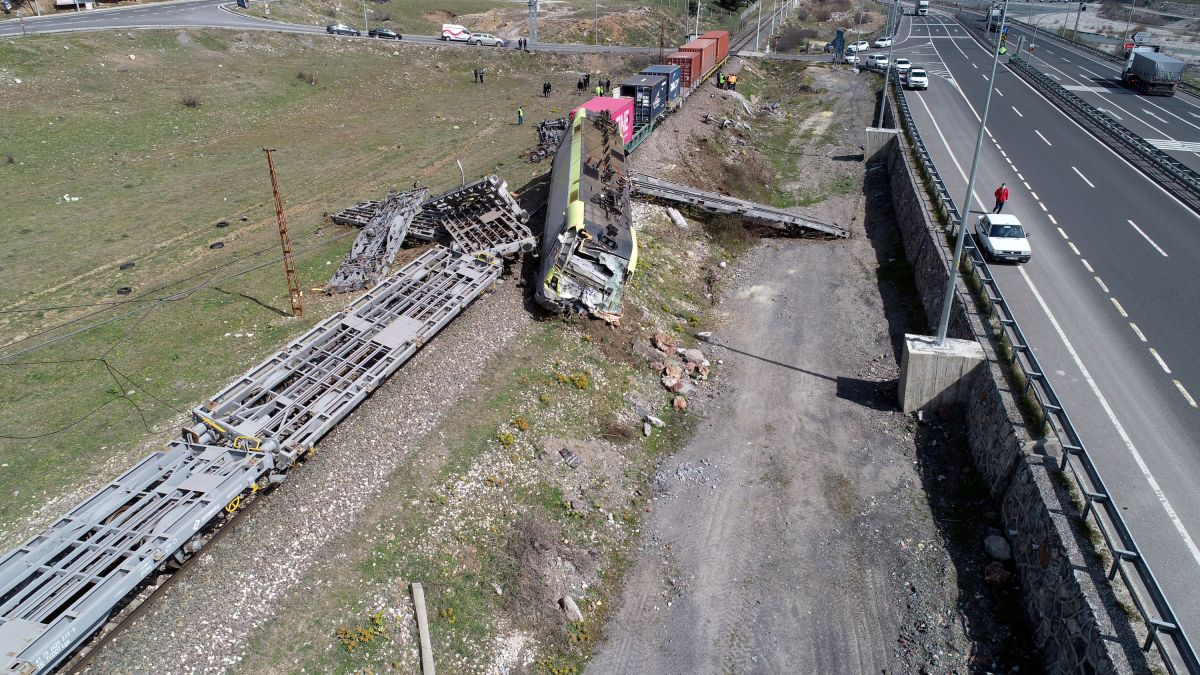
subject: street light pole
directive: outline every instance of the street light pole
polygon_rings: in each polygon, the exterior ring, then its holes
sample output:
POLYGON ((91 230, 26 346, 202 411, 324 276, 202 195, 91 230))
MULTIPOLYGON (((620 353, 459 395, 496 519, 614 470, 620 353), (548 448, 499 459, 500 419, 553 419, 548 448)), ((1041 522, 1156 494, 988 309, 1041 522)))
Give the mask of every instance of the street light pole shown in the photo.
MULTIPOLYGON (((937 335, 937 347, 944 347, 947 335, 948 326, 961 257, 964 245, 977 170, 982 147, 999 58, 999 52, 1002 42, 997 36, 993 57, 992 70, 986 99, 982 114, 964 202, 964 208, 960 216, 954 254, 949 270, 937 335)), ((1000 34, 1002 34, 1007 12, 1008 0, 1005 0, 1000 20, 1000 34)))
POLYGON ((1133 0, 1130 5, 1130 7, 1125 28, 1124 33, 1123 43, 1128 41, 1130 25, 1133 11, 1136 5, 1137 0, 1133 0))
POLYGON ((1071 36, 1071 40, 1075 41, 1078 28, 1081 16, 1083 4, 1083 0, 1080 0, 1079 5, 1077 8, 1076 19, 1072 31, 1071 36))
POLYGON ((778 8, 778 0, 774 0, 771 18, 771 26, 768 38, 768 50, 769 52, 772 39, 775 33, 775 25, 778 8))
MULTIPOLYGON (((884 115, 886 110, 887 94, 887 88, 890 81, 890 74, 892 66, 892 56, 895 43, 895 37, 889 30, 888 35, 891 38, 888 51, 888 64, 884 71, 885 78, 884 82, 883 93, 881 97, 878 115, 878 128, 884 128, 884 115)), ((889 12, 889 20, 888 25, 891 26, 891 12, 898 10, 899 6, 899 0, 895 0, 893 7, 889 12)))
POLYGON ((367 7, 366 0, 363 0, 364 25, 364 32, 369 33, 368 16, 368 12, 367 7))

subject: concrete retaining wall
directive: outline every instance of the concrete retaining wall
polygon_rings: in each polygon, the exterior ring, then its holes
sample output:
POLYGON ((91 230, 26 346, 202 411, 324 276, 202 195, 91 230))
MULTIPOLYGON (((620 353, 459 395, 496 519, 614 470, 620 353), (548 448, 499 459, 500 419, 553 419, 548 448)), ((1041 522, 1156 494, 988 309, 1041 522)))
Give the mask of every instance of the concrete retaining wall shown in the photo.
MULTIPOLYGON (((1048 673, 1089 673, 1106 674, 1148 672, 1149 666, 1138 646, 1138 633, 1117 599, 1124 589, 1114 589, 1106 580, 1097 551, 1087 538, 1057 465, 1058 450, 1052 442, 1033 440, 1023 420, 991 334, 989 319, 978 311, 964 282, 958 279, 948 335, 961 339, 977 339, 983 347, 987 361, 974 375, 965 410, 952 411, 967 423, 969 447, 977 468, 1000 506, 1006 533, 1012 546, 1028 619, 1034 627, 1048 673)), ((903 144, 899 138, 883 154, 891 181, 893 205, 921 301, 931 321, 939 317, 947 276, 947 261, 952 253, 937 222, 929 214, 936 212, 903 144)))

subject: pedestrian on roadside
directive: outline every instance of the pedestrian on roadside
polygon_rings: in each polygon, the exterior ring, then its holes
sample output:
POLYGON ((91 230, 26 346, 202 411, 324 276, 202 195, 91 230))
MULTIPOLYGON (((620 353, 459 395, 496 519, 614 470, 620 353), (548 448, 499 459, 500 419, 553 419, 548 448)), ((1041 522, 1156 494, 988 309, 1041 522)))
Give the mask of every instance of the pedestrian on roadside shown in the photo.
POLYGON ((725 74, 722 72, 718 72, 718 89, 724 89, 726 80, 725 74))
POLYGON ((583 77, 584 83, 585 88, 590 87, 590 73, 585 73, 583 77))
POLYGON ((479 71, 479 82, 482 83, 484 82, 485 70, 481 68, 479 71))
POLYGON ((604 90, 607 92, 611 92, 612 88, 611 85, 611 81, 610 79, 606 79, 605 81, 604 79, 604 90))
POLYGON ((1000 214, 1001 213, 1005 204, 1009 198, 1009 190, 1006 186, 1006 183, 1002 182, 995 192, 995 205, 992 213, 1000 214))
POLYGON ((604 92, 603 93, 603 89, 601 85, 597 85, 595 89, 595 95, 598 96, 602 96, 604 92))
POLYGON ((474 80, 473 81, 478 84, 480 80, 480 76, 479 69, 473 69, 473 76, 474 80))
POLYGON ((731 74, 728 79, 728 85, 731 90, 736 91, 736 85, 739 77, 735 74, 731 74))
POLYGON ((585 85, 582 77, 577 80, 577 89, 578 93, 582 93, 585 89, 585 85))
POLYGON ((523 109, 519 107, 517 110, 517 125, 523 125, 524 119, 523 109))

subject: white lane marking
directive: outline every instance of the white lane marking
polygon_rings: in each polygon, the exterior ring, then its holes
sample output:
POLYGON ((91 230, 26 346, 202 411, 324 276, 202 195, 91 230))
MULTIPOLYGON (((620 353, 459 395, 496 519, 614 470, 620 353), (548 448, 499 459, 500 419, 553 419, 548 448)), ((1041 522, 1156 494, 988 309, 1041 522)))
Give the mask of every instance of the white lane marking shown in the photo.
POLYGON ((1002 97, 1005 95, 997 88, 994 89, 994 90, 996 94, 997 94, 1002 97))
MULTIPOLYGON (((1082 374, 1085 380, 1096 397, 1153 491, 1196 562, 1200 565, 1200 551, 1159 484, 1130 438, 1117 418, 1112 408, 1085 366, 1043 298, 1022 265, 1017 269, 1025 281, 1082 374)), ((1176 381, 1176 385, 1195 408, 1195 403, 1186 393, 1181 384, 1176 381)))
MULTIPOLYGON (((1001 149, 1000 154, 1006 159, 1008 159, 1008 157, 1006 153, 1002 150, 1001 149)), ((999 147, 998 145, 997 147, 999 147)))
POLYGON ((1017 173, 1017 178, 1023 181, 1025 181, 1024 180, 1023 176, 1019 173, 1017 173))
POLYGON ((973 61, 971 64, 973 68, 978 69, 978 67, 973 61))
POLYGON ((1090 264, 1086 259, 1081 259, 1081 262, 1085 268, 1086 268, 1089 273, 1094 273, 1094 270, 1090 264))
POLYGON ((1089 181, 1085 175, 1080 172, 1078 168, 1072 166, 1072 168, 1079 177, 1092 188, 1095 188, 1095 186, 1090 180, 1089 181))
POLYGON ((1123 118, 1112 111, 1105 108, 1097 108, 1097 110, 1108 115, 1113 117, 1118 120, 1123 120, 1123 118))
POLYGON ((1195 400, 1187 391, 1179 380, 1173 380, 1173 382, 1182 395, 1184 397, 1191 407, 1195 408, 1200 407, 1195 400))
POLYGON ((1100 277, 1094 275, 1094 279, 1106 294, 1110 292, 1107 286, 1103 282, 1100 277))
POLYGON ((1164 123, 1168 123, 1167 121, 1153 112, 1145 108, 1142 108, 1142 112, 1164 123))
POLYGON ((1030 194, 1034 200, 1036 200, 1040 201, 1040 199, 1036 193, 1031 190, 1030 189, 1030 194))
POLYGON ((1115 297, 1109 297, 1112 303, 1123 318, 1129 318, 1127 313, 1120 304, 1115 297))
POLYGON ((983 73, 980 73, 984 80, 989 80, 989 76, 983 73))
MULTIPOLYGON (((935 130, 941 139, 960 175, 966 180, 966 173, 955 155, 951 150, 947 140, 941 130, 927 103, 925 101, 925 97, 919 97, 918 100, 926 110, 931 122, 933 123, 935 130)), ((984 202, 973 188, 971 195, 978 204, 984 204, 984 202)), ((966 213, 969 213, 971 204, 966 204, 966 213)))
POLYGON ((1149 350, 1166 374, 1171 374, 1171 370, 1159 354, 1152 346, 1149 350))
POLYGON ((1131 220, 1126 221, 1144 238, 1164 257, 1169 257, 1167 253, 1160 247, 1139 227, 1131 220))
POLYGON ((1023 177, 1021 177, 1021 176, 1018 169, 1014 165, 1010 165, 1010 169, 1011 167, 1017 174, 1019 178, 1023 181, 1024 181, 1023 177))
MULTIPOLYGON (((1047 217, 1052 223, 1053 224, 1057 226, 1058 224, 1056 220, 1051 214, 1047 214, 1047 217)), ((1059 228, 1059 229, 1061 233, 1061 228, 1059 228)), ((1063 232, 1064 236, 1065 238, 1065 232, 1064 234, 1063 232)))
POLYGON ((1079 67, 1079 71, 1080 70, 1092 76, 1097 78, 1104 79, 1103 76, 1096 73, 1085 68, 1079 67))
POLYGON ((1065 231, 1061 227, 1057 227, 1057 230, 1064 239, 1069 241, 1069 237, 1065 231))
POLYGON ((1075 255, 1079 256, 1082 254, 1080 252, 1073 242, 1068 242, 1068 245, 1075 255))
POLYGON ((1038 203, 1039 207, 1044 211, 1042 212, 1048 213, 1048 209, 1047 208, 1043 203, 1039 201, 1038 203))
POLYGON ((1037 134, 1048 146, 1052 146, 1051 142, 1046 139, 1039 131, 1035 129, 1035 134, 1037 134))
POLYGON ((1012 110, 1020 117, 1022 118, 1025 116, 1014 106, 1012 106, 1012 110))
POLYGON ((1136 324, 1131 322, 1129 324, 1132 329, 1143 344, 1148 341, 1140 329, 1136 324))
POLYGON ((1172 139, 1144 139, 1159 150, 1168 151, 1176 151, 1200 153, 1200 142, 1194 141, 1180 141, 1172 139))

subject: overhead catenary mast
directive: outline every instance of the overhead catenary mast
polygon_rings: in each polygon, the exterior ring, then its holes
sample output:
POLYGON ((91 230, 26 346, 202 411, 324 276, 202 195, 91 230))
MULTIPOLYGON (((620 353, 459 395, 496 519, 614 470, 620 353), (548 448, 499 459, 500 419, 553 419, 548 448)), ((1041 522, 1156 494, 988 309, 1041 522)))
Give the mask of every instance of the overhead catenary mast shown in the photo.
POLYGON ((292 252, 292 248, 288 232, 282 199, 273 163, 273 149, 264 147, 262 151, 266 153, 276 208, 277 221, 283 254, 283 259, 288 286, 291 306, 292 317, 303 317, 302 296, 292 252))

